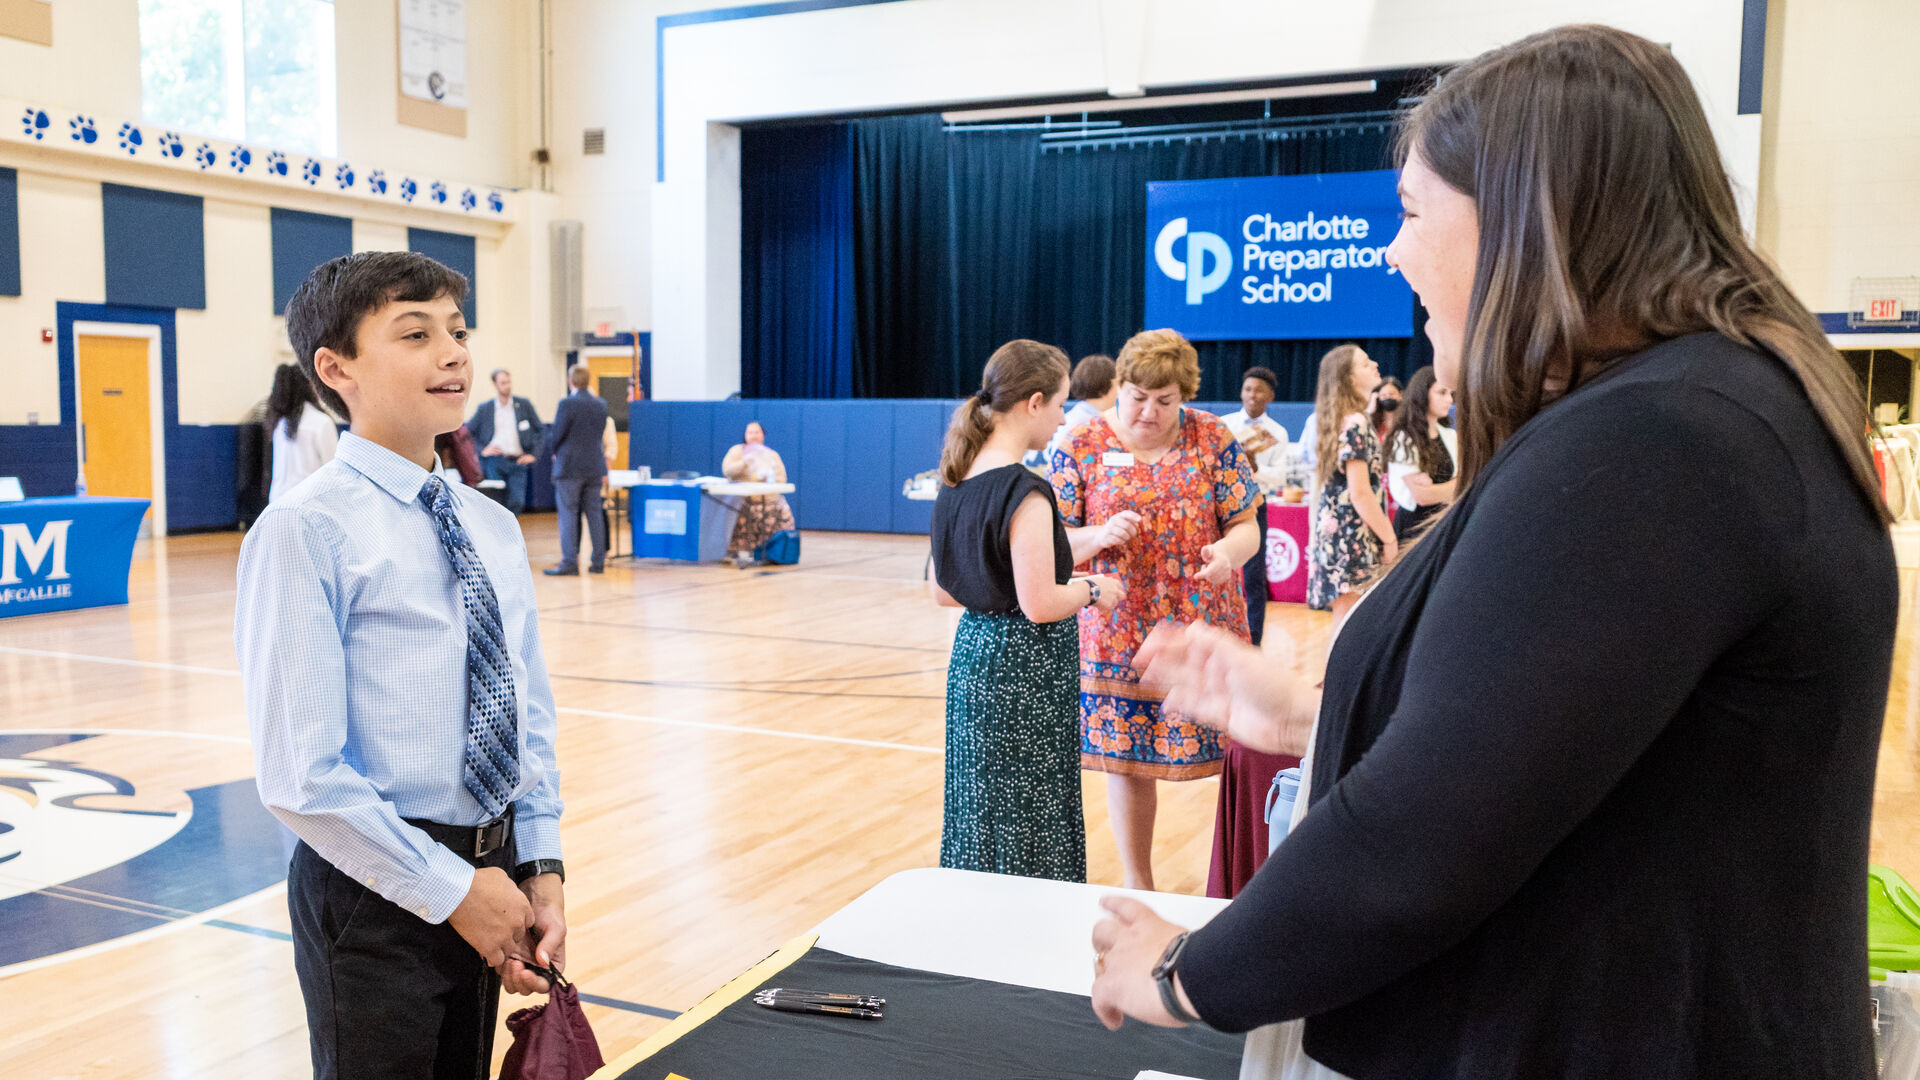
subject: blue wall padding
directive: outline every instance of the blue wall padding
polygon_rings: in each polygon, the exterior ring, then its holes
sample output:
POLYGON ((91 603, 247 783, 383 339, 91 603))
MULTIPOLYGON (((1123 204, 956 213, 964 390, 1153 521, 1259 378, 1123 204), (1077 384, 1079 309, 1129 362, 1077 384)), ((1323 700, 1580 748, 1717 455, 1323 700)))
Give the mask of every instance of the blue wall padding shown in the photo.
MULTIPOLYGON (((637 401, 630 404, 629 459, 632 467, 649 466, 656 475, 673 469, 718 476, 726 449, 741 441, 746 422, 758 419, 768 431, 768 443, 781 454, 797 492, 787 497, 802 529, 926 534, 930 525, 932 503, 907 500, 901 492, 908 477, 937 467, 947 424, 957 400, 781 400, 698 402, 637 401)), ((1296 439, 1311 403, 1273 403, 1273 413, 1296 439)), ((1193 403, 1193 407, 1221 415, 1239 408, 1238 402, 1193 403)))
POLYGON ((105 297, 107 304, 158 308, 203 310, 206 306, 203 204, 201 197, 107 183, 101 184, 104 236, 105 297))
POLYGON ((351 254, 353 250, 352 222, 350 218, 291 210, 275 207, 270 209, 273 288, 273 314, 282 314, 294 292, 306 279, 313 269, 335 258, 351 254))

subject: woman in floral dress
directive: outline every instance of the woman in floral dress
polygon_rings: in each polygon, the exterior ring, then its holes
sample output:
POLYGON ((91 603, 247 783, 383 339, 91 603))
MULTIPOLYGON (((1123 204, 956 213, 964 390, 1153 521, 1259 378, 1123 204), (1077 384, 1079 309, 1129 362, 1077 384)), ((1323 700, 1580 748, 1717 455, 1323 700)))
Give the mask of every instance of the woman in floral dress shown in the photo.
POLYGON ((1108 801, 1127 888, 1153 889, 1151 855, 1158 780, 1191 780, 1218 773, 1222 752, 1215 732, 1161 710, 1161 694, 1142 685, 1131 660, 1149 632, 1162 621, 1217 624, 1244 639, 1249 633, 1238 571, 1261 543, 1254 517, 1261 498, 1250 464, 1228 427, 1211 415, 1182 407, 1199 391, 1198 354, 1184 338, 1169 329, 1142 332, 1127 343, 1115 363, 1119 395, 1114 406, 1076 430, 1051 455, 1051 477, 1076 563, 1124 582, 1127 599, 1110 614, 1085 609, 1080 615, 1082 769, 1108 773, 1108 801))
POLYGON ((1309 555, 1308 603, 1313 609, 1332 609, 1337 622, 1358 599, 1360 588, 1384 565, 1397 556, 1397 543, 1380 495, 1384 467, 1383 449, 1368 415, 1369 396, 1381 383, 1377 365, 1359 346, 1348 344, 1331 349, 1321 361, 1316 400, 1316 415, 1320 418, 1317 453, 1318 484, 1309 555))

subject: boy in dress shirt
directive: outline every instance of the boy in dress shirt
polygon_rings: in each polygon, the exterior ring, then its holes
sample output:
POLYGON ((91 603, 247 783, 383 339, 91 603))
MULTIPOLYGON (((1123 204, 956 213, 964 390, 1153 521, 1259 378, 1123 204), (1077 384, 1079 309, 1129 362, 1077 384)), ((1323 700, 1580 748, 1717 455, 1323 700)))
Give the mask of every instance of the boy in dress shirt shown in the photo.
POLYGON ((245 537, 239 561, 235 635, 262 802, 300 839, 289 868, 288 899, 316 1078, 483 1078, 488 1077, 499 992, 545 992, 549 984, 534 968, 560 970, 565 957, 555 713, 540 643, 526 551, 513 515, 478 492, 431 477, 434 437, 459 426, 473 375, 461 305, 468 284, 461 275, 415 252, 370 252, 335 259, 315 269, 287 306, 288 333, 298 362, 323 401, 352 424, 333 461, 263 514, 245 537))

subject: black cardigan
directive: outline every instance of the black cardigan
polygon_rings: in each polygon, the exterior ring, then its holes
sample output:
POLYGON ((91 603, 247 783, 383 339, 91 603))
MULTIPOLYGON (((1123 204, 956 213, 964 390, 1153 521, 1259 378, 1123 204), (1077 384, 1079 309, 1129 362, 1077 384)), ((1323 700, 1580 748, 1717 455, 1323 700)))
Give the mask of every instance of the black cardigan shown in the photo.
POLYGON ((1506 443, 1453 511, 1357 609, 1331 655, 1315 753, 1312 810, 1229 909, 1192 937, 1179 972, 1201 1017, 1230 1032, 1307 1015, 1306 1048, 1318 1061, 1359 1079, 1635 1078, 1871 1078, 1864 889, 1873 783, 1894 638, 1897 580, 1889 536, 1786 367, 1710 333, 1646 349, 1543 412, 1506 443))

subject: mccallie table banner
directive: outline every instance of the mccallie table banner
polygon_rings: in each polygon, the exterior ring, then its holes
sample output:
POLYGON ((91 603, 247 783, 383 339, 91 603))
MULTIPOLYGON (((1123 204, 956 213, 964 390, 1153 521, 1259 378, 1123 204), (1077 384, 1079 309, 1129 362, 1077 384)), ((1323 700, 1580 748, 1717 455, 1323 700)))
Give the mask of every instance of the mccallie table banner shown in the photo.
POLYGON ((1147 195, 1146 326, 1173 328, 1192 340, 1297 339, 1412 336, 1413 298, 1405 279, 1388 265, 1384 255, 1399 225, 1396 170, 1314 175, 1148 183, 1147 195))
POLYGON ((0 504, 0 617, 127 603, 131 554, 149 500, 83 496, 39 499, 0 504))

